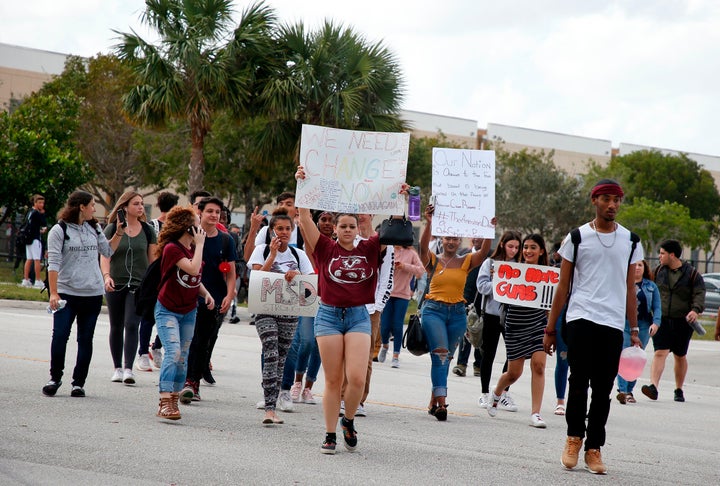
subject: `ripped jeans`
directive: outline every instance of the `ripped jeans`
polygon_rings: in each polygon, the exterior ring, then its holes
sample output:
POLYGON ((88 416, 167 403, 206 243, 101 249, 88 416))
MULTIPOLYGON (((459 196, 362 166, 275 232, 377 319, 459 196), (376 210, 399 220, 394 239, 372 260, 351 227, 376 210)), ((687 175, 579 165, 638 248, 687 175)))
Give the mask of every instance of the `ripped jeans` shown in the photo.
POLYGON ((158 301, 155 307, 155 317, 157 332, 165 351, 160 371, 159 392, 180 392, 184 385, 187 373, 188 357, 190 346, 194 333, 197 308, 186 314, 175 313, 167 309, 158 301))
POLYGON ((421 321, 423 330, 429 345, 431 360, 431 376, 433 396, 438 397, 447 397, 447 379, 451 359, 460 340, 466 330, 467 323, 466 319, 465 304, 461 302, 456 304, 448 304, 428 299, 422 304, 421 321), (436 353, 440 349, 446 351, 436 353))

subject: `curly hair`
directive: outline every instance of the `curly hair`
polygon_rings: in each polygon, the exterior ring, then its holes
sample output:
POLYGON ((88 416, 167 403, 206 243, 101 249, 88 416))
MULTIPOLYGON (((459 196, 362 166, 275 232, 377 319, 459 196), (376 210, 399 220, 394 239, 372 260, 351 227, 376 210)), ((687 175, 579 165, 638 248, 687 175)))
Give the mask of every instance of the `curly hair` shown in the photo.
POLYGON ((195 225, 197 214, 195 210, 192 206, 184 207, 176 206, 170 210, 163 225, 158 238, 158 243, 156 255, 159 259, 162 255, 165 244, 178 241, 187 231, 187 230, 195 225))

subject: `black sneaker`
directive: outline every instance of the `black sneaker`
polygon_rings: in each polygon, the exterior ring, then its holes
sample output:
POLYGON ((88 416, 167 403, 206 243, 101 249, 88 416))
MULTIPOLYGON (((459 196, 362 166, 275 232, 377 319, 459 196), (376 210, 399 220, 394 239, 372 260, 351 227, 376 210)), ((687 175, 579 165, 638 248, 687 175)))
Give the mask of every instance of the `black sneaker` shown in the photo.
POLYGON ((642 393, 652 400, 657 400, 658 396, 658 391, 654 384, 650 384, 652 385, 643 385, 641 389, 642 393))
POLYGON ((208 385, 212 386, 216 384, 216 381, 213 376, 210 370, 206 370, 203 374, 203 379, 207 385, 208 385))
POLYGON ((240 318, 238 316, 234 316, 229 319, 229 323, 235 324, 240 322, 240 318))
POLYGON ((58 389, 62 384, 62 382, 60 381, 56 381, 50 380, 42 389, 43 394, 50 397, 55 396, 58 389))
POLYGON ((330 454, 334 455, 336 452, 336 441, 326 437, 326 438, 322 444, 321 449, 321 453, 326 454, 330 454))
POLYGON ((684 394, 682 390, 682 389, 677 388, 674 392, 674 401, 679 402, 685 402, 684 394))
POLYGON ((354 420, 348 420, 343 416, 341 423, 345 445, 346 449, 351 452, 355 451, 357 444, 357 434, 354 428, 354 420))
POLYGON ((73 387, 71 391, 71 397, 85 397, 85 392, 83 388, 79 386, 73 386, 73 387))

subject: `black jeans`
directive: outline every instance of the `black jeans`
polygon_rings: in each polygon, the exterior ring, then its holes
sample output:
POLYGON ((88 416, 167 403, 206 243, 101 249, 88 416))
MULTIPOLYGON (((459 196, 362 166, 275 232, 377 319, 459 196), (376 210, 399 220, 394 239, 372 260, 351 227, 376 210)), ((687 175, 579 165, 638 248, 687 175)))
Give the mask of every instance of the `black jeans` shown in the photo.
POLYGON ((76 296, 65 294, 60 294, 61 299, 67 300, 66 306, 53 314, 53 330, 51 346, 50 375, 53 381, 59 382, 63 375, 65 363, 67 345, 71 331, 73 321, 77 319, 77 337, 78 349, 75 367, 73 373, 73 386, 84 387, 88 373, 93 351, 93 338, 97 320, 102 304, 102 295, 87 297, 76 296))
POLYGON ((567 436, 585 437, 585 450, 598 449, 604 445, 606 436, 605 428, 610 408, 610 395, 613 389, 613 384, 618 371, 619 361, 623 343, 623 334, 621 330, 598 324, 588 320, 580 319, 568 323, 566 331, 569 369, 570 369, 568 398, 566 412, 567 436), (592 389, 588 412, 588 388, 592 389))
POLYGON ((199 381, 207 368, 209 363, 209 355, 211 343, 214 345, 224 314, 220 314, 216 309, 210 310, 203 304, 198 304, 196 323, 193 337, 188 357, 188 363, 187 380, 194 381, 199 381))

